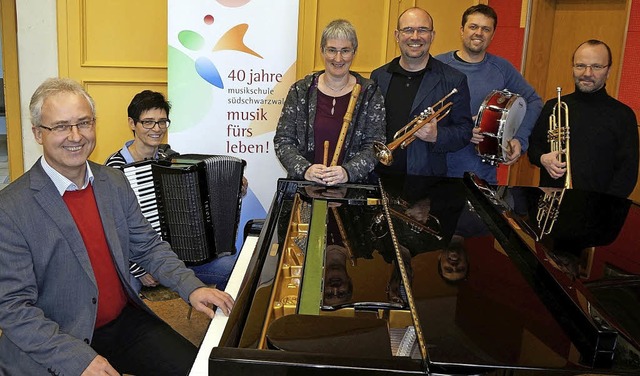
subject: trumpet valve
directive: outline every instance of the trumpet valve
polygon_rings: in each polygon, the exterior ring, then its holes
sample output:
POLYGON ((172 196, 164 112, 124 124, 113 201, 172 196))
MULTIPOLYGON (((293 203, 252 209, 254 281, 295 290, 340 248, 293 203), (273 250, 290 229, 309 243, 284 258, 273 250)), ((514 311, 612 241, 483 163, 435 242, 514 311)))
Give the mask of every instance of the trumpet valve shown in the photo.
POLYGON ((401 149, 405 149, 409 144, 415 140, 415 136, 411 136, 411 137, 405 140, 399 145, 401 149))

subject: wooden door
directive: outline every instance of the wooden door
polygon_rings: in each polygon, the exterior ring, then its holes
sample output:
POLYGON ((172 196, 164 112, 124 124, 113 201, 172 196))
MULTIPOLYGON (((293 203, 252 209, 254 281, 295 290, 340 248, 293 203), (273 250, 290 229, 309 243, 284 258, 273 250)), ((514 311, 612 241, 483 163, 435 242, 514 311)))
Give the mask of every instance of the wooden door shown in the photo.
MULTIPOLYGON (((545 101, 556 96, 556 87, 561 86, 564 94, 574 92, 571 64, 573 53, 579 44, 590 39, 598 39, 606 42, 612 50, 613 65, 607 84, 607 89, 610 95, 617 98, 620 79, 621 65, 625 56, 625 43, 631 0, 530 0, 532 3, 524 75, 545 101)), ((539 169, 529 163, 527 158, 521 158, 519 162, 512 167, 509 183, 513 185, 538 185, 539 177, 539 169)))
POLYGON ((132 139, 132 134, 127 124, 127 108, 132 96, 146 88, 167 94, 167 1, 147 0, 121 0, 99 1, 58 0, 59 74, 80 81, 96 101, 97 123, 97 145, 89 159, 102 164, 110 154, 121 148, 126 140, 132 139))

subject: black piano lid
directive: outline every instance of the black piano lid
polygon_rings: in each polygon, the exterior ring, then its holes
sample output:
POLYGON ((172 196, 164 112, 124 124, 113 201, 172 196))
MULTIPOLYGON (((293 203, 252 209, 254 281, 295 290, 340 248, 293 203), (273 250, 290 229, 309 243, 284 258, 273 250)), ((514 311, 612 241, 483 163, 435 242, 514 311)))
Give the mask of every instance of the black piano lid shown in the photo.
MULTIPOLYGON (((544 374, 553 372, 620 374, 636 374, 639 367, 638 333, 640 256, 637 251, 640 233, 634 232, 640 219, 640 210, 625 200, 608 200, 568 190, 553 232, 536 240, 537 227, 527 214, 536 210, 539 188, 502 188, 477 184, 471 179, 409 178, 384 182, 384 186, 398 212, 412 213, 413 207, 427 208, 432 217, 423 217, 429 230, 435 230, 440 238, 412 232, 412 224, 405 223, 401 216, 392 219, 399 240, 410 252, 413 278, 411 286, 427 346, 429 371, 437 373, 475 373, 497 369, 540 370, 544 374), (442 257, 455 265, 438 270, 439 261, 442 257), (467 269, 460 266, 463 260, 467 261, 467 269), (462 278, 456 282, 445 279, 462 278)), ((280 355, 251 350, 248 345, 234 353, 232 344, 213 351, 211 365, 221 362, 251 362, 252 357, 278 363, 280 355)), ((365 274, 353 274, 354 288, 366 289, 367 285, 383 289, 389 280, 365 274)), ((288 185, 280 187, 277 196, 283 204, 299 190, 288 185)), ((360 201, 343 204, 340 212, 349 223, 349 214, 360 201)), ((288 353, 280 359, 287 368, 298 362, 296 353, 288 353)), ((281 214, 282 208, 274 203, 268 216, 281 214)), ((341 368, 342 360, 325 363, 331 368, 341 368)), ((324 356, 320 354, 309 363, 322 364, 324 356)), ((369 294, 363 290, 356 290, 352 295, 364 297, 369 294)), ((267 244, 276 239, 266 239, 264 230, 260 242, 267 244)), ((359 223, 364 229, 376 223, 359 223)))
MULTIPOLYGON (((506 300, 518 313, 519 319, 526 319, 524 327, 531 342, 541 342, 567 363, 553 368, 586 368, 604 373, 637 373, 640 368, 640 264, 638 224, 640 220, 640 208, 628 200, 599 193, 576 190, 565 190, 554 225, 548 234, 543 234, 538 223, 539 202, 544 193, 539 187, 490 187, 470 175, 465 177, 465 183, 473 194, 469 196, 474 207, 500 243, 503 253, 510 259, 509 265, 490 265, 484 270, 475 267, 470 254, 471 276, 475 273, 495 274, 493 280, 487 275, 485 281, 507 283, 506 274, 515 272, 519 278, 509 279, 509 284, 526 282, 527 288, 513 289, 511 298, 506 300), (555 324, 534 329, 545 321, 545 315, 540 315, 540 311, 548 311, 555 324), (535 294, 535 299, 525 298, 526 294, 535 294)), ((523 333, 519 346, 524 346, 526 338, 523 333)), ((483 295, 492 289, 482 288, 483 295)), ((513 288, 500 287, 504 292, 513 288)), ((495 255, 488 251, 483 256, 495 255)))
MULTIPOLYGON (((517 225, 527 223, 521 212, 529 210, 531 195, 541 191, 537 188, 490 188, 486 193, 468 180, 409 177, 388 179, 383 186, 393 202, 403 201, 406 213, 427 199, 430 213, 436 218, 441 239, 416 235, 400 218, 393 219, 399 243, 410 249, 413 274, 412 290, 427 345, 431 372, 451 372, 459 367, 522 368, 590 372, 596 369, 603 372, 634 373, 640 368, 638 321, 640 256, 637 252, 640 239, 631 231, 635 241, 630 242, 625 234, 618 236, 627 218, 635 214, 640 220, 640 210, 634 206, 629 216, 630 201, 599 194, 574 190, 566 192, 554 230, 537 242, 517 225), (551 255, 584 250, 589 266, 581 272, 590 274, 588 278, 568 278, 567 273, 550 267, 551 255), (452 272, 438 271, 439 259, 451 254, 454 265, 452 272), (460 265, 466 257, 468 270, 460 265), (525 205, 526 210, 514 204, 514 194, 518 205, 525 205), (549 251, 539 255, 542 247, 549 251), (444 278, 461 279, 454 282, 444 278)), ((528 223, 529 231, 537 229, 534 224, 528 223)), ((630 223, 626 229, 639 228, 630 223)), ((537 210, 537 196, 533 208, 537 210)))

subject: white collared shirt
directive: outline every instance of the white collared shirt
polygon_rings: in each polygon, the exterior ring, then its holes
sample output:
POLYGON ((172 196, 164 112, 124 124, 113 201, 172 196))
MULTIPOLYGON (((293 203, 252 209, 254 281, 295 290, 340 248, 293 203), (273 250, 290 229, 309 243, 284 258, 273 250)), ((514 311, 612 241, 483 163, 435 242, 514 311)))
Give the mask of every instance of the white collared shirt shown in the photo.
POLYGON ((44 156, 40 158, 41 164, 45 172, 50 178, 53 182, 61 196, 64 195, 64 191, 72 191, 84 189, 94 180, 94 176, 89 166, 88 162, 86 162, 86 172, 83 186, 79 188, 75 183, 61 174, 48 164, 44 156))

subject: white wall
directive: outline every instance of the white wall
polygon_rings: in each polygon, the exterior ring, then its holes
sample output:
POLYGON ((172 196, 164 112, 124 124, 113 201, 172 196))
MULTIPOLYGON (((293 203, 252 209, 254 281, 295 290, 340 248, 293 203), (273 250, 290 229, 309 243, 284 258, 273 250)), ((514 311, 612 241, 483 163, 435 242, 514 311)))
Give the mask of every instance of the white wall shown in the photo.
POLYGON ((56 0, 39 0, 37 1, 16 1, 18 54, 22 129, 23 141, 23 154, 25 171, 29 169, 42 153, 42 148, 35 141, 33 137, 29 115, 29 104, 31 96, 37 87, 47 78, 58 76, 58 70, 56 8, 56 0))

